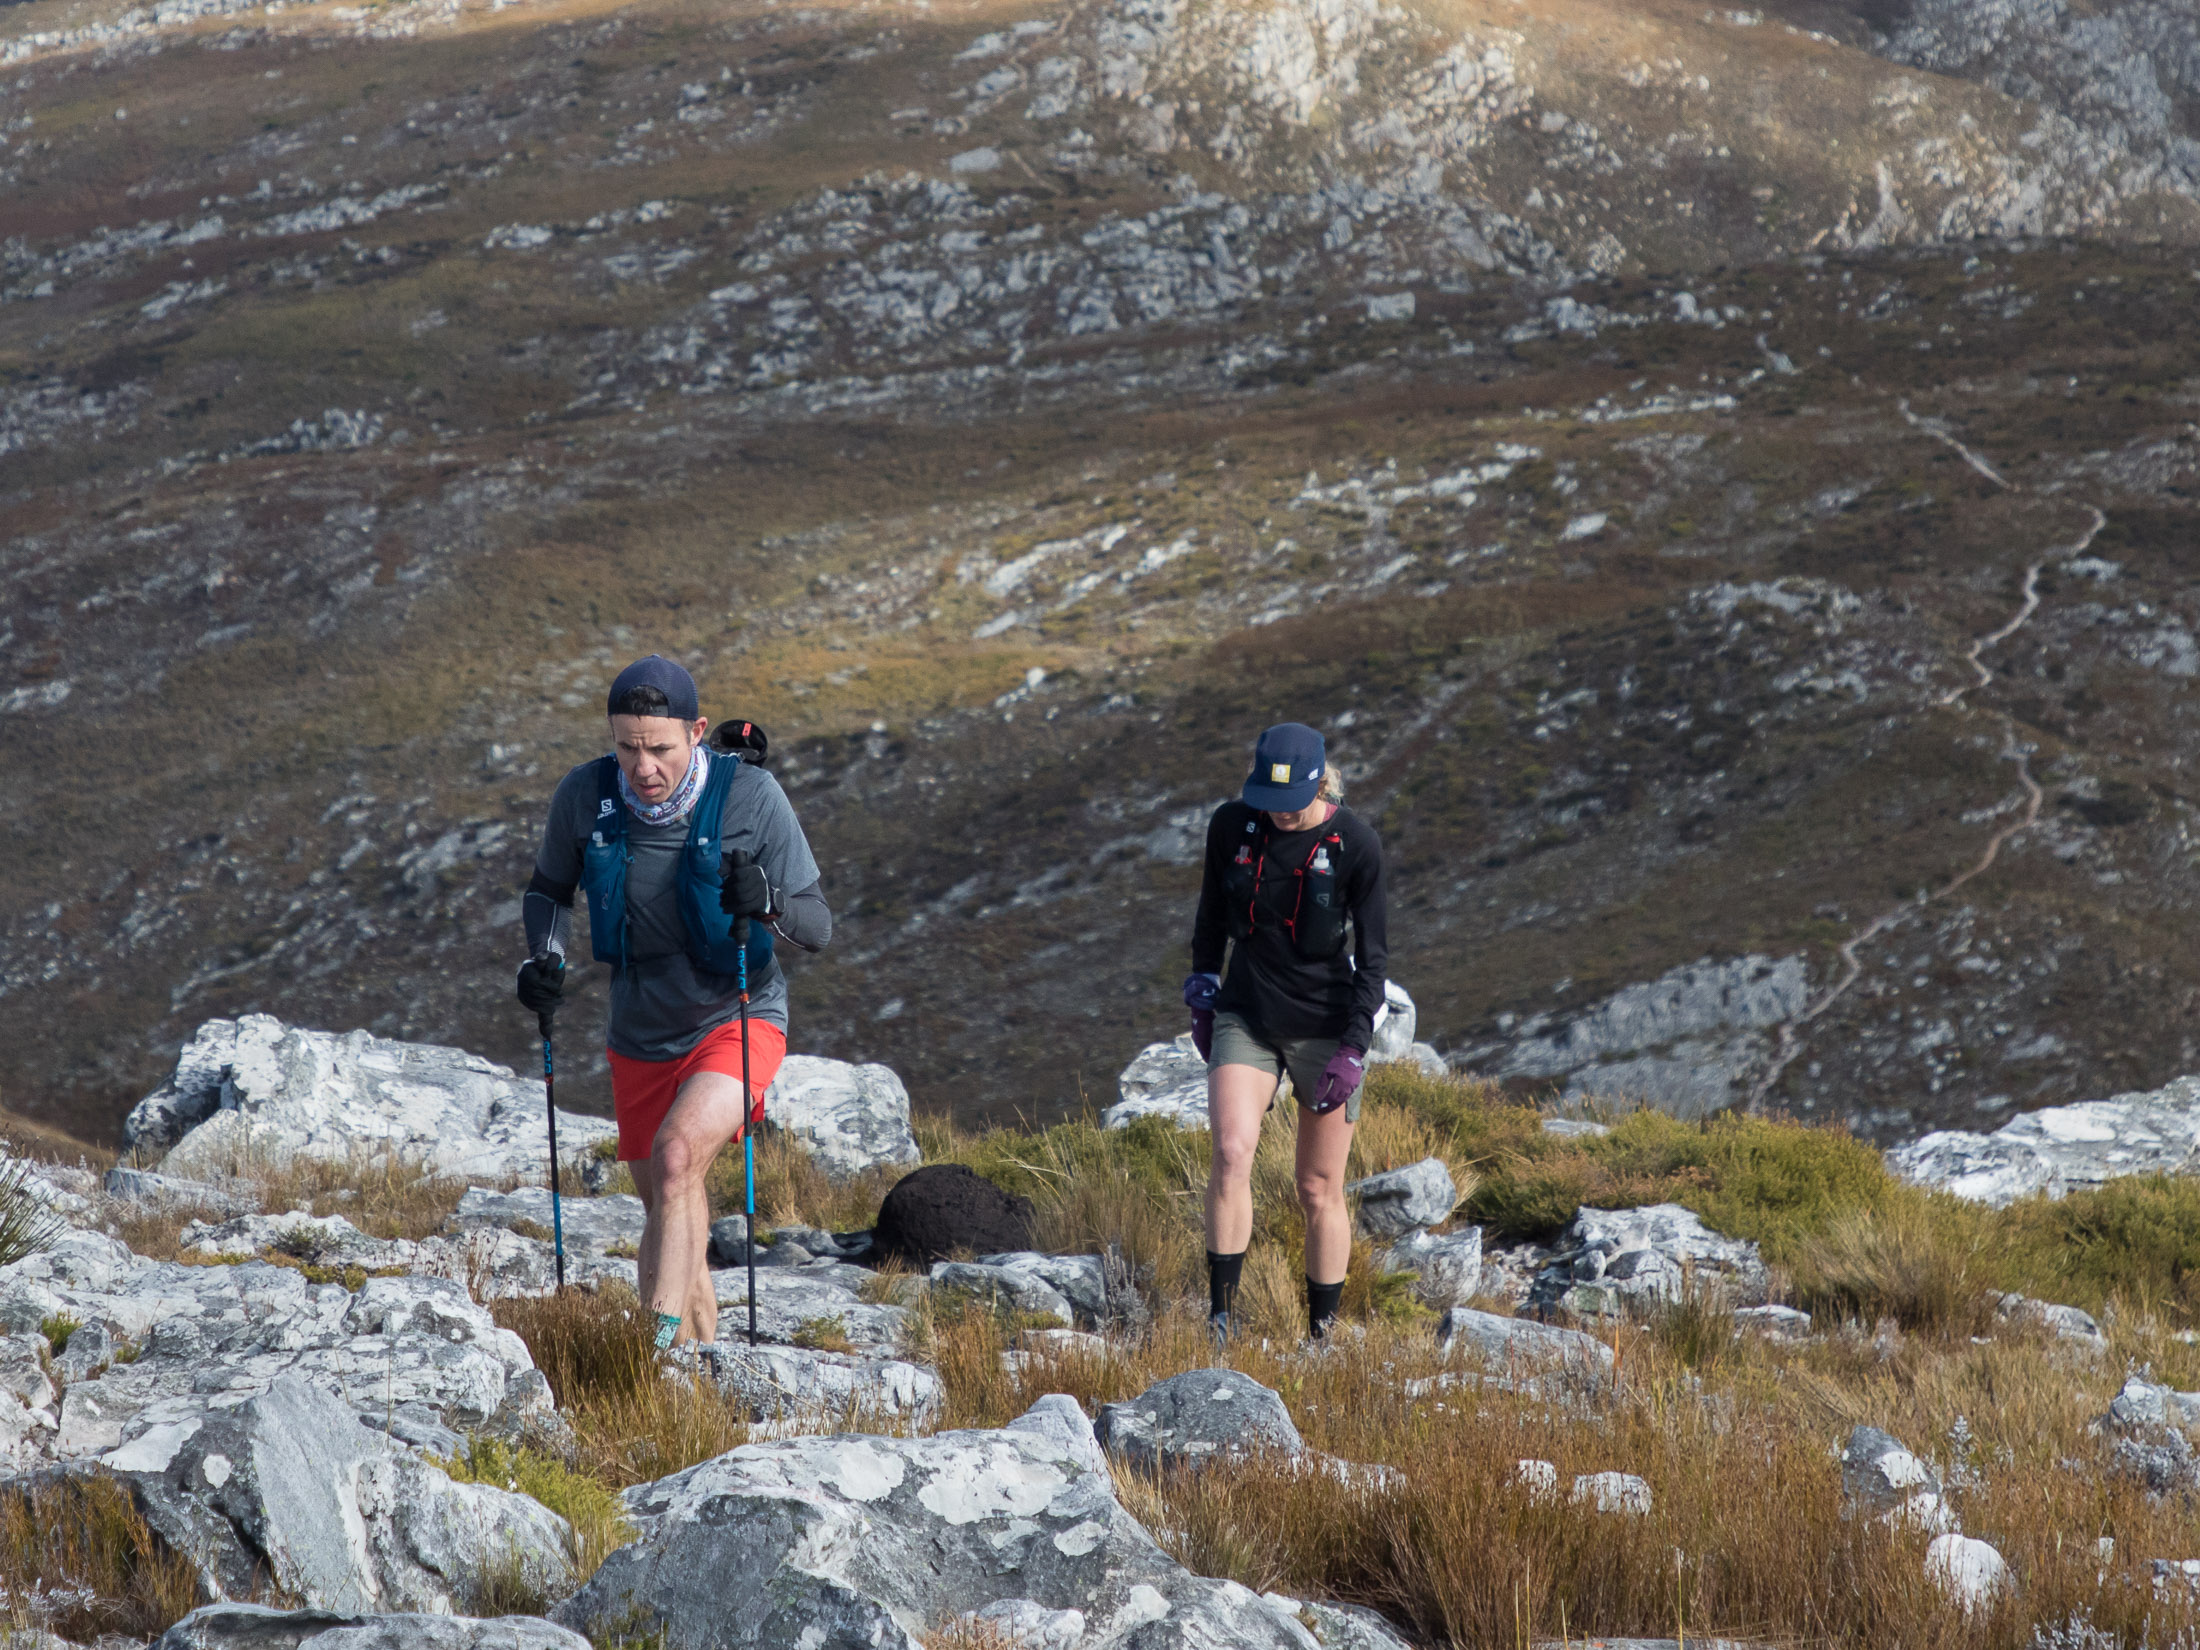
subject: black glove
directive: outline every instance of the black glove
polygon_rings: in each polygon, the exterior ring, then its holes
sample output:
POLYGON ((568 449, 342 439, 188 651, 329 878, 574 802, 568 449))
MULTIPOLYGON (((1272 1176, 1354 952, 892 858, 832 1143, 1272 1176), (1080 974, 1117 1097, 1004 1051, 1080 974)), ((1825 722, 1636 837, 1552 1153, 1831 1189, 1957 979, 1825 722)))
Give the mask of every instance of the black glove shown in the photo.
POLYGON ((545 1027, 560 1005, 566 966, 562 955, 547 951, 520 964, 516 982, 516 993, 523 1006, 534 1012, 545 1027))
POLYGON ((762 869, 746 851, 734 850, 725 855, 722 863, 721 910, 729 916, 770 919, 780 908, 779 891, 772 886, 762 869))

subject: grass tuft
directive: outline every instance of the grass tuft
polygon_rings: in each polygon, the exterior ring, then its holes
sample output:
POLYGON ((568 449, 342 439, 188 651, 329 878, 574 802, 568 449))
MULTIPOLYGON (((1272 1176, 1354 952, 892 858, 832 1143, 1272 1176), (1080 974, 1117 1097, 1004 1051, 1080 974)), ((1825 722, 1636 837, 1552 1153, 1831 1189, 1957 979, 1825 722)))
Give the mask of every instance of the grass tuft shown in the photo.
POLYGON ((593 1291, 575 1289, 550 1297, 499 1301, 491 1308, 499 1324, 522 1335, 575 1433, 571 1466, 613 1490, 649 1481, 720 1455, 747 1440, 747 1420, 708 1381, 663 1373, 646 1324, 648 1317, 631 1290, 615 1284, 593 1291))
POLYGON ((577 1579, 585 1581, 611 1552, 633 1540, 635 1533, 616 1494, 595 1478, 554 1455, 478 1435, 470 1440, 465 1454, 441 1465, 458 1482, 484 1484, 525 1494, 566 1519, 574 1534, 574 1559, 577 1579))
POLYGON ((88 1641, 107 1633, 145 1640, 163 1632, 197 1604, 197 1576, 191 1564, 157 1537, 122 1484, 104 1477, 74 1477, 0 1490, 0 1592, 13 1625, 42 1627, 67 1639, 88 1641))

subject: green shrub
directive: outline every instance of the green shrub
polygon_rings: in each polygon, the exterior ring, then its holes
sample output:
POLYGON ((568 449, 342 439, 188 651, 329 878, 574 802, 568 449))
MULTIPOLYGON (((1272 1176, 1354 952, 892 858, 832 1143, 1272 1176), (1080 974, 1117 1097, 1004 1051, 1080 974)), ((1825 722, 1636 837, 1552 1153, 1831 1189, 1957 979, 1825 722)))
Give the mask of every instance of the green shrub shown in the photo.
POLYGON ((1879 1208, 1854 1208, 1837 1214, 1824 1230, 1802 1241, 1793 1257, 1792 1276, 1797 1303, 1821 1319, 1849 1319, 1868 1326, 1889 1317, 1906 1330, 1943 1334, 1975 1334, 1991 1328, 1996 1297, 2007 1276, 2006 1256, 1995 1241, 1996 1216, 1976 1206, 1909 1188, 1879 1208))
POLYGON ((1837 1129, 1802 1125, 1787 1120, 1729 1114, 1687 1122, 1647 1108, 1618 1115, 1606 1135, 1558 1136, 1544 1130, 1542 1111, 1487 1083, 1388 1064, 1370 1074, 1369 1100, 1409 1108, 1442 1132, 1479 1179, 1462 1208, 1462 1217, 1484 1225, 1494 1240, 1547 1236, 1568 1223, 1582 1206, 1617 1209, 1671 1201, 1690 1208, 1721 1233, 1760 1242, 1771 1260, 1781 1261, 1845 1210, 1880 1207, 1897 1188, 1875 1149, 1837 1129))
POLYGON ((2096 1310, 2118 1296, 2134 1304, 2166 1308, 2188 1319, 2200 1310, 2200 1178, 2146 1176, 2115 1180, 2057 1201, 2034 1199, 2009 1207, 1998 1219, 2011 1288, 2096 1310))

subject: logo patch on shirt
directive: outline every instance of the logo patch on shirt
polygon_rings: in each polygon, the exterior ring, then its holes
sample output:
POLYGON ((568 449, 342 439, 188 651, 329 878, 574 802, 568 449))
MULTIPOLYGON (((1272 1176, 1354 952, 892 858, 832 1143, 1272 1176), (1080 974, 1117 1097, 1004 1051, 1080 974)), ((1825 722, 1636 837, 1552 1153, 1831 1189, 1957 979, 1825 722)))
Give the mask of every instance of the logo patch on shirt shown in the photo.
POLYGON ((1277 784, 1288 784, 1291 779, 1291 768, 1289 762, 1271 764, 1271 782, 1277 784))
POLYGON ((599 817, 609 816, 615 812, 616 802, 614 798, 603 798, 599 804, 599 817))

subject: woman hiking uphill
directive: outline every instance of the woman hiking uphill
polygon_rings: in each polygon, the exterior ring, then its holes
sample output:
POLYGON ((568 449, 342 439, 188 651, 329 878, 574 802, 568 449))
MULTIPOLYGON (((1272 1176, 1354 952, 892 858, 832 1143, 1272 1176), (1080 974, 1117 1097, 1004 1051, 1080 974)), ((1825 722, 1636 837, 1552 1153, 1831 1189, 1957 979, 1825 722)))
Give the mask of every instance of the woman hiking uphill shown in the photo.
POLYGON ((756 1117, 786 1048, 787 987, 772 954, 775 937, 816 952, 829 940, 831 923, 811 849, 779 783, 735 750, 706 750, 695 682, 681 666, 654 654, 622 670, 607 698, 612 753, 571 770, 556 790, 523 911, 529 958, 519 971, 518 996, 539 1015, 560 1002, 574 893, 587 890, 593 956, 612 965, 608 1043, 620 1160, 629 1164, 647 1213, 638 1259, 639 1291, 653 1310, 659 1349, 692 1342, 714 1360, 717 1302, 707 1263, 709 1212, 704 1180, 717 1153, 756 1117), (746 917, 750 1094, 743 1099, 739 985, 741 919, 746 917))
POLYGON ((1184 1002, 1191 1009, 1194 1042, 1207 1061, 1212 1154, 1205 1212, 1213 1327, 1226 1338, 1252 1224, 1250 1172, 1263 1121, 1287 1073, 1300 1107, 1296 1152, 1296 1184, 1306 1219, 1306 1284, 1310 1334, 1320 1339, 1337 1311, 1352 1240, 1342 1186, 1374 1017, 1384 1000, 1387 953, 1382 847, 1375 831, 1341 805, 1342 785, 1326 762, 1322 736, 1303 724, 1287 723, 1263 731, 1240 800, 1223 804, 1210 822, 1184 1002))

